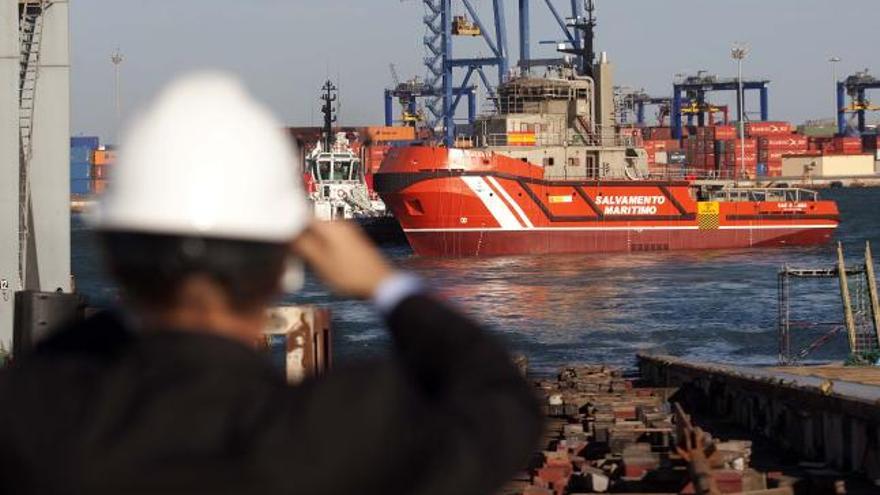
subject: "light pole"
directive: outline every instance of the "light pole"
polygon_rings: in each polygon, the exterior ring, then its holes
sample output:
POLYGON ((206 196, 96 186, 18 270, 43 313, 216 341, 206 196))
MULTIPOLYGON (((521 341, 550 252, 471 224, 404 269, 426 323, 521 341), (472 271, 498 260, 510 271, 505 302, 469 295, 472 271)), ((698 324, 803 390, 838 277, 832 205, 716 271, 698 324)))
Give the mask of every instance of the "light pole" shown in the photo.
POLYGON ((838 106, 837 97, 837 88, 838 82, 837 69, 837 65, 842 61, 841 57, 833 56, 828 60, 831 65, 832 69, 832 73, 834 85, 834 94, 833 113, 834 117, 832 120, 836 126, 837 120, 838 106))
POLYGON ((121 124, 121 102, 120 79, 120 75, 121 65, 125 59, 118 48, 115 53, 111 57, 111 61, 114 67, 115 95, 115 105, 116 119, 115 137, 118 142, 118 135, 121 124))
POLYGON ((749 55, 749 47, 744 43, 739 42, 734 44, 731 53, 733 59, 737 61, 738 67, 738 101, 739 135, 741 147, 741 175, 745 177, 745 133, 744 110, 744 90, 742 68, 743 60, 749 55))

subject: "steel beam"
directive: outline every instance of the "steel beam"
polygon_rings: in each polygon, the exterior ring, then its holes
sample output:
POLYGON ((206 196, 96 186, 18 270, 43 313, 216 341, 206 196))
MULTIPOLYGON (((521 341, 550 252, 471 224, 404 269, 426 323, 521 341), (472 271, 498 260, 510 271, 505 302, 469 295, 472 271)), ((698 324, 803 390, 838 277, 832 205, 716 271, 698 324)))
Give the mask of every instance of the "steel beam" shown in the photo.
POLYGON ((18 0, 0 0, 0 110, 0 173, 0 254, 0 343, 8 351, 12 349, 12 336, 14 316, 14 292, 23 288, 19 277, 19 111, 18 91, 20 76, 20 62, 18 0))
POLYGON ((496 28, 496 36, 497 50, 496 55, 499 59, 498 64, 498 77, 499 85, 504 83, 509 68, 507 56, 508 51, 507 44, 507 32, 506 21, 504 13, 504 3, 500 0, 493 0, 493 6, 496 28))
POLYGON ((837 109, 838 113, 837 117, 838 125, 838 133, 841 135, 845 134, 847 122, 846 119, 846 84, 843 82, 837 82, 837 109))
POLYGON ((384 95, 384 103, 385 125, 391 127, 389 126, 393 126, 394 121, 393 108, 393 96, 391 90, 385 90, 384 95))
POLYGON ((769 121, 769 90, 767 86, 760 88, 760 101, 761 121, 769 121))
POLYGON ((43 36, 36 92, 33 134, 33 155, 30 165, 30 178, 32 219, 29 247, 27 288, 49 292, 70 292, 72 288, 70 261, 70 147, 70 64, 69 41, 69 2, 65 0, 54 0, 43 14, 43 36))
POLYGON ((453 66, 448 63, 453 57, 452 49, 453 45, 452 40, 452 0, 443 0, 443 7, 441 15, 443 54, 443 76, 442 80, 443 90, 442 104, 443 108, 444 140, 449 146, 454 140, 454 117, 451 110, 452 106, 453 88, 453 66))

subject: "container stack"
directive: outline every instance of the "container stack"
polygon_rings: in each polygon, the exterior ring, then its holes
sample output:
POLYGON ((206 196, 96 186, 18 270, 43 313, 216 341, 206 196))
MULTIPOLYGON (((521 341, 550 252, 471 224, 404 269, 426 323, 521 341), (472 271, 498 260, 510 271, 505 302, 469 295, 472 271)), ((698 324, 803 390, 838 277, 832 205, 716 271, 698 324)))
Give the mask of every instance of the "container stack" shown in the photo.
POLYGON ((70 138, 70 193, 74 196, 86 196, 92 193, 92 166, 91 159, 92 153, 100 146, 100 141, 98 137, 81 137, 79 136, 70 138))
POLYGON ((92 193, 97 195, 103 193, 106 189, 112 168, 116 162, 116 150, 111 147, 107 147, 101 146, 92 153, 92 193))
POLYGON ((880 135, 866 135, 862 137, 863 151, 866 153, 872 153, 877 161, 880 161, 880 135))
POLYGON ((647 155, 649 173, 652 175, 664 175, 670 169, 681 169, 685 161, 685 157, 681 149, 680 141, 672 139, 652 139, 643 141, 642 146, 645 150, 647 155))

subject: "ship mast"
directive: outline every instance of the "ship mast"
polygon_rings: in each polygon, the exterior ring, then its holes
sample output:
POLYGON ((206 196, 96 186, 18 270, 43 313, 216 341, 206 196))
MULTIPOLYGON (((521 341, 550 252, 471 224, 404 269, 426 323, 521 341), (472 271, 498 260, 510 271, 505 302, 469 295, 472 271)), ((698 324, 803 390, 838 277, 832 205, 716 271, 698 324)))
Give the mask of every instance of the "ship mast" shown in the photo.
POLYGON ((594 77, 594 64, 596 59, 595 48, 595 35, 597 24, 595 13, 596 8, 594 0, 587 0, 586 10, 587 12, 587 19, 583 26, 583 40, 584 44, 583 51, 583 75, 590 77, 594 77))
POLYGON ((585 0, 585 4, 587 15, 586 17, 579 16, 571 20, 568 26, 581 33, 579 37, 573 39, 581 41, 582 46, 576 46, 573 42, 571 47, 565 47, 559 50, 559 52, 571 55, 577 57, 581 62, 581 66, 575 69, 581 76, 594 77, 594 66, 596 59, 595 44, 596 28, 598 24, 595 13, 596 9, 594 0, 585 0))
POLYGON ((321 100, 323 101, 322 111, 324 118, 324 124, 322 134, 322 143, 325 151, 330 151, 334 143, 333 125, 337 120, 333 103, 337 100, 338 96, 336 93, 337 87, 328 79, 322 88, 321 100))

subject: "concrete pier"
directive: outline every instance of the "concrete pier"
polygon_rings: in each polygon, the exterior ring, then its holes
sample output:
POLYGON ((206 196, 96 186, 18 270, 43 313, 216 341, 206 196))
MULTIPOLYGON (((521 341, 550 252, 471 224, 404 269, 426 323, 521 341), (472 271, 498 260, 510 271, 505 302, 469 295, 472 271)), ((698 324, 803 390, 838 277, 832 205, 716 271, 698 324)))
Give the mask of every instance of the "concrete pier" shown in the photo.
POLYGON ((880 385, 880 369, 863 368, 860 373, 854 373, 852 368, 819 367, 814 374, 807 368, 799 368, 790 373, 783 369, 757 368, 696 363, 668 356, 639 355, 638 359, 642 380, 653 386, 678 387, 683 398, 714 418, 729 420, 757 435, 766 438, 804 461, 810 461, 840 472, 863 475, 876 484, 880 480, 880 385))

